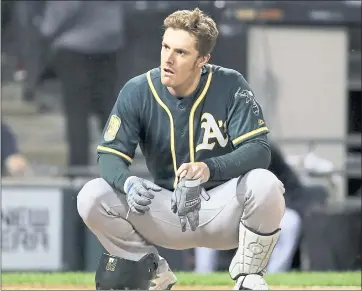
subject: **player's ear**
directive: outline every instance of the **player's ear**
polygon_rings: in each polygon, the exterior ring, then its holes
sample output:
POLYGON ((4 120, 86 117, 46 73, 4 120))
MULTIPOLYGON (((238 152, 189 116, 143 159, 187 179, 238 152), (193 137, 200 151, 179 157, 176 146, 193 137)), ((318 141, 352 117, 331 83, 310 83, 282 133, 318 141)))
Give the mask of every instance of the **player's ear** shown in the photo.
POLYGON ((200 56, 198 62, 198 67, 201 68, 208 62, 210 58, 210 54, 209 54, 205 56, 200 56))

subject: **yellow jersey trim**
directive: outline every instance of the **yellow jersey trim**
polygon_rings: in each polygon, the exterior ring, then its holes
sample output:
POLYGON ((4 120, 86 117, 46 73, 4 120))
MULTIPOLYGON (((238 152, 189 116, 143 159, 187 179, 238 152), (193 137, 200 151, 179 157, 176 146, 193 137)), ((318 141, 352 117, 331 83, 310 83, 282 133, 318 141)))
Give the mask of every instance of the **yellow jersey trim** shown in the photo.
POLYGON ((125 159, 131 163, 132 163, 133 160, 127 155, 121 152, 114 149, 103 146, 99 146, 98 145, 97 150, 102 152, 111 153, 119 156, 125 159))
POLYGON ((254 136, 260 133, 268 132, 270 130, 266 127, 263 127, 256 129, 242 135, 236 138, 232 141, 234 145, 238 144, 243 141, 250 137, 254 136))
POLYGON ((149 70, 147 73, 147 80, 151 91, 155 99, 166 112, 168 115, 170 122, 170 146, 173 163, 173 165, 175 176, 173 187, 176 188, 177 184, 177 179, 176 174, 177 168, 176 159, 175 144, 175 140, 174 123, 172 115, 169 109, 163 102, 159 96, 152 82, 151 77, 151 73, 149 70))
POLYGON ((194 115, 196 110, 198 106, 204 98, 209 88, 211 81, 213 73, 212 72, 212 65, 210 65, 208 78, 206 82, 205 86, 199 97, 198 97, 196 101, 193 105, 190 112, 189 119, 189 142, 190 158, 190 162, 195 162, 195 158, 194 137, 194 115))

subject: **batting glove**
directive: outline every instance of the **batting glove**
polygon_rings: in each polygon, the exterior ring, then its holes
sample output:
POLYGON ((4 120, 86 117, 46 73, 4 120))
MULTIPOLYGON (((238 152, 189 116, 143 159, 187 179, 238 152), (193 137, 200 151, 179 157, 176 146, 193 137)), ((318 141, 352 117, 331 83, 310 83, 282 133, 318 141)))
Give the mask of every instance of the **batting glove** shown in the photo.
POLYGON ((200 198, 202 190, 201 183, 200 179, 194 180, 189 180, 182 178, 173 193, 171 200, 171 209, 173 213, 177 213, 179 217, 182 232, 186 232, 186 228, 187 220, 189 224, 192 231, 195 231, 199 224, 199 212, 201 208, 201 198, 200 198))
POLYGON ((148 205, 150 205, 152 201, 150 201, 154 198, 154 194, 149 190, 156 191, 160 191, 163 189, 151 181, 134 176, 130 176, 126 181, 124 185, 124 190, 126 194, 127 198, 127 202, 130 208, 133 213, 141 215, 145 213, 150 209, 148 205))

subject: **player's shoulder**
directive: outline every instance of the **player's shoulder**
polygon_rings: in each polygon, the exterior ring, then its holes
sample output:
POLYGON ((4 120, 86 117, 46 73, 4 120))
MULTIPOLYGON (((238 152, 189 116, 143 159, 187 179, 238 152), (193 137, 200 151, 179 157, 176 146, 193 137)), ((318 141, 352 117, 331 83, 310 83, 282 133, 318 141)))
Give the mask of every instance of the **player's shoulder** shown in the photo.
POLYGON ((131 91, 136 91, 142 89, 147 83, 146 73, 143 73, 133 77, 126 82, 122 89, 124 90, 131 91))
POLYGON ((231 88, 235 88, 242 87, 248 88, 250 87, 248 83, 242 73, 237 70, 230 68, 224 67, 217 65, 213 65, 213 74, 214 74, 216 78, 214 79, 218 79, 223 86, 227 86, 231 88))
MULTIPOLYGON (((140 96, 137 98, 141 98, 146 94, 144 94, 148 89, 149 88, 148 84, 147 75, 148 71, 135 76, 128 80, 122 88, 121 91, 121 95, 132 96, 136 96, 134 95, 140 96)), ((157 78, 157 76, 160 76, 159 69, 160 68, 154 68, 150 70, 151 74, 151 79, 157 78)))
POLYGON ((213 70, 213 74, 218 77, 225 79, 235 80, 238 79, 243 78, 243 75, 238 71, 234 69, 229 68, 218 65, 213 64, 212 66, 213 70))

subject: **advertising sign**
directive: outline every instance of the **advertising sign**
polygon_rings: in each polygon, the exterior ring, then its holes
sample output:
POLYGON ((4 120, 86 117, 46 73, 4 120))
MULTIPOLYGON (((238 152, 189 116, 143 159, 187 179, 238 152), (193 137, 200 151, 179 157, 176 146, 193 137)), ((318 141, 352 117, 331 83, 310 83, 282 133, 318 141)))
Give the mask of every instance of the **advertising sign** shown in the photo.
POLYGON ((63 240, 62 223, 62 190, 58 188, 30 186, 2 186, 1 217, 2 229, 1 233, 2 251, 2 268, 4 271, 31 270, 44 270, 49 271, 62 269, 62 244, 63 240))

